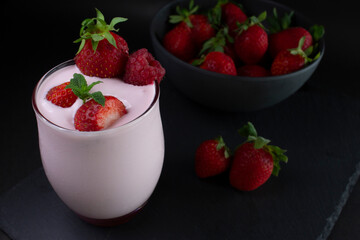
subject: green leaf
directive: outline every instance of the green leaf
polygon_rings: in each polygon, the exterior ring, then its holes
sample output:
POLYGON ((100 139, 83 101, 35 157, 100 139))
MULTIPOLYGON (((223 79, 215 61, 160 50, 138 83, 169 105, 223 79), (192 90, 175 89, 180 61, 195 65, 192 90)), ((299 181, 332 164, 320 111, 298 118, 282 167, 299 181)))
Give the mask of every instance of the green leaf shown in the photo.
POLYGON ((257 132, 254 126, 251 122, 248 122, 248 123, 241 127, 238 131, 238 133, 242 136, 248 138, 246 137, 252 136, 257 137, 257 132))
POLYGON ((112 19, 109 26, 110 26, 110 30, 114 30, 114 26, 119 23, 122 22, 124 22, 128 20, 127 18, 120 17, 116 17, 112 19))
POLYGON ((116 41, 113 36, 110 32, 104 32, 105 39, 107 39, 111 45, 112 45, 116 48, 117 48, 116 41))
POLYGON ((325 33, 325 31, 324 26, 320 25, 313 25, 309 30, 309 31, 314 39, 315 41, 319 41, 323 36, 325 33))
POLYGON ((104 107, 105 105, 105 98, 101 92, 99 91, 92 93, 91 96, 96 102, 100 104, 104 107))
POLYGON ((267 145, 266 147, 265 145, 265 150, 269 152, 272 156, 273 160, 273 166, 274 164, 272 175, 277 176, 278 176, 279 172, 281 168, 280 163, 281 162, 287 163, 288 162, 288 158, 284 153, 287 151, 285 150, 280 148, 280 147, 272 145, 267 145))
POLYGON ((95 9, 97 14, 97 18, 103 20, 105 20, 104 16, 96 7, 95 9))
POLYGON ((169 22, 173 24, 179 23, 179 22, 183 21, 184 18, 182 16, 178 15, 170 15, 169 18, 169 22))
POLYGON ((223 148, 224 148, 224 154, 225 158, 229 158, 230 156, 230 150, 225 143, 222 137, 220 136, 215 139, 218 143, 216 147, 216 151, 217 149, 218 151, 223 148))
POLYGON ((105 37, 103 35, 99 34, 92 34, 91 36, 92 40, 98 42, 104 39, 105 37))
POLYGON ((254 148, 256 149, 260 149, 262 148, 270 142, 271 141, 267 139, 262 137, 256 137, 255 141, 254 142, 254 148))
POLYGON ((70 79, 70 84, 66 85, 66 89, 72 89, 73 93, 81 99, 85 103, 88 99, 92 98, 96 101, 103 105, 103 104, 105 100, 103 102, 101 95, 100 97, 101 92, 98 92, 90 94, 89 92, 92 88, 94 86, 100 83, 102 83, 102 81, 98 81, 91 83, 88 87, 88 85, 85 78, 82 74, 74 73, 72 79, 70 79))

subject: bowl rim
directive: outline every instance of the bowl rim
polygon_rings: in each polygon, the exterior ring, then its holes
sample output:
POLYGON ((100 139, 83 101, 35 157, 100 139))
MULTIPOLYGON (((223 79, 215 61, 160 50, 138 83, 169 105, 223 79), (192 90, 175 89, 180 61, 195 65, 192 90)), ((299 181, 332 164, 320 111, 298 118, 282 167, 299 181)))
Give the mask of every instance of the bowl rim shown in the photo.
MULTIPOLYGON (((239 80, 249 82, 249 81, 254 82, 254 81, 259 82, 277 81, 281 81, 285 79, 295 77, 307 71, 311 68, 315 67, 321 60, 325 52, 325 44, 324 35, 319 41, 319 47, 320 55, 317 59, 301 69, 291 73, 280 75, 261 77, 234 76, 210 71, 194 66, 178 58, 166 50, 156 34, 155 28, 157 28, 156 21, 164 10, 172 7, 176 4, 189 1, 190 0, 175 0, 165 5, 159 9, 152 19, 150 26, 150 35, 151 39, 156 46, 158 48, 169 58, 174 60, 176 64, 180 64, 180 65, 190 69, 188 70, 193 70, 210 77, 227 79, 230 81, 234 80, 239 81, 239 80)), ((309 18, 289 7, 283 4, 269 0, 251 0, 254 1, 262 2, 278 6, 285 9, 294 10, 294 14, 308 23, 313 23, 309 18)))

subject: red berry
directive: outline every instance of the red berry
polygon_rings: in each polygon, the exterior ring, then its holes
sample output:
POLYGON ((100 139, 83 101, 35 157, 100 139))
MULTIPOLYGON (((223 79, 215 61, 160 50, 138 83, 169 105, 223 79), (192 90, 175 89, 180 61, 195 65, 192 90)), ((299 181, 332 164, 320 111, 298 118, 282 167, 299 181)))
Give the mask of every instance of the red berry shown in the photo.
POLYGON ((230 163, 230 159, 228 155, 226 146, 221 137, 219 139, 207 140, 200 144, 196 151, 195 156, 195 172, 198 177, 203 178, 214 176, 226 171, 230 163))
POLYGON ((277 176, 280 170, 280 161, 287 163, 288 159, 284 154, 286 151, 277 146, 269 145, 267 144, 271 141, 257 135, 255 128, 252 123, 249 122, 238 130, 239 134, 247 138, 247 141, 238 147, 235 152, 229 175, 230 184, 238 190, 247 191, 253 190, 259 187, 267 181, 271 175, 277 176))
POLYGON ((77 111, 75 115, 74 120, 75 129, 82 131, 98 131, 107 128, 113 124, 114 122, 127 113, 126 109, 124 105, 121 101, 116 98, 112 96, 105 96, 105 105, 104 107, 98 103, 93 99, 90 100, 83 104, 77 111))
POLYGON ((165 48, 166 49, 175 56, 184 61, 188 61, 194 57, 196 53, 195 44, 192 37, 191 29, 183 22, 179 24, 174 28, 165 34, 163 41, 163 44, 165 48))
POLYGON ((237 70, 238 76, 258 77, 265 77, 270 75, 270 73, 268 70, 261 66, 257 65, 246 65, 239 67, 237 70))
POLYGON ((65 89, 66 86, 70 84, 70 82, 66 82, 62 84, 61 84, 50 89, 47 94, 46 97, 47 100, 52 102, 52 103, 61 107, 66 108, 71 107, 77 99, 77 97, 73 92, 71 89, 65 89))
POLYGON ((231 57, 221 52, 214 51, 207 54, 204 61, 200 66, 200 68, 207 70, 224 74, 233 75, 237 75, 236 68, 234 62, 231 57))
POLYGON ((127 43, 123 38, 116 34, 112 32, 109 33, 115 38, 117 48, 110 44, 110 42, 106 39, 99 41, 96 51, 93 50, 92 44, 90 39, 86 40, 86 42, 82 50, 77 54, 75 58, 75 62, 77 66, 84 75, 91 76, 95 76, 103 78, 119 77, 123 74, 125 69, 125 65, 128 59, 129 51, 127 43))
POLYGON ((312 45, 313 40, 311 34, 305 29, 301 27, 291 27, 276 33, 270 34, 269 37, 269 50, 270 54, 274 59, 276 56, 280 51, 292 48, 296 48, 298 45, 300 38, 305 37, 304 43, 302 47, 302 50, 306 50, 308 47, 312 45))
POLYGON ((201 48, 203 43, 207 40, 215 36, 215 30, 209 22, 207 16, 198 14, 195 14, 190 16, 189 17, 192 25, 191 32, 192 37, 195 44, 198 48, 201 48))
POLYGON ((281 75, 291 73, 296 71, 304 67, 306 62, 304 56, 300 54, 292 54, 290 50, 282 50, 282 51, 278 53, 273 62, 271 66, 271 74, 274 75, 281 75))
POLYGON ((150 84, 156 81, 160 83, 165 74, 165 70, 157 60, 155 60, 153 56, 149 53, 147 49, 143 48, 143 49, 138 50, 130 55, 127 63, 124 78, 123 77, 124 82, 129 83, 135 85, 145 85, 150 84))
POLYGON ((252 25, 245 30, 240 33, 235 39, 235 43, 234 44, 236 52, 240 59, 246 64, 256 64, 262 59, 266 52, 268 47, 268 37, 266 32, 261 26, 257 25, 252 25))
POLYGON ((242 11, 240 7, 232 3, 227 3, 223 5, 222 6, 222 16, 223 20, 228 26, 230 35, 235 36, 235 31, 238 27, 238 23, 243 23, 247 18, 246 14, 242 11))
POLYGON ((254 143, 247 142, 241 145, 236 151, 234 155, 233 162, 231 167, 229 176, 231 185, 239 190, 245 191, 249 191, 253 190, 257 188, 266 182, 270 177, 273 170, 273 159, 270 153, 269 153, 263 149, 254 149, 254 143))

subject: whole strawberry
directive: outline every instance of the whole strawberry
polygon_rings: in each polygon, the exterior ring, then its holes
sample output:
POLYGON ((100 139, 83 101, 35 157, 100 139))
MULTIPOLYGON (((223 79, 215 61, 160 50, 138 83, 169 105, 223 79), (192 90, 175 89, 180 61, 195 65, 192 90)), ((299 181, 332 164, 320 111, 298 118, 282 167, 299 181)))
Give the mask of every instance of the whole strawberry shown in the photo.
POLYGON ((247 64, 256 64, 262 59, 266 52, 268 47, 268 36, 262 26, 261 21, 265 20, 266 16, 266 12, 262 12, 258 17, 253 16, 247 19, 244 23, 240 24, 239 31, 235 39, 234 46, 235 50, 241 61, 247 64))
POLYGON ((197 176, 201 178, 205 178, 217 175, 227 170, 229 166, 230 162, 230 158, 229 151, 227 147, 224 142, 222 137, 218 137, 218 138, 205 141, 199 145, 196 151, 195 156, 195 171, 197 176))
POLYGON ((195 44, 192 38, 191 30, 189 26, 188 25, 184 23, 180 23, 175 27, 165 34, 165 35, 163 39, 163 44, 166 50, 173 54, 175 56, 184 61, 188 61, 190 60, 195 56, 196 52, 195 44))
POLYGON ((239 129, 239 133, 243 136, 247 137, 247 141, 238 147, 235 152, 230 170, 229 179, 232 186, 241 191, 251 191, 256 189, 265 183, 271 175, 278 175, 280 168, 280 161, 287 162, 288 160, 284 154, 285 150, 273 145, 267 145, 271 141, 269 140, 258 136, 253 124, 249 123, 239 129))
POLYGON ((305 37, 303 47, 302 45, 302 50, 306 50, 308 48, 313 44, 313 40, 311 35, 307 30, 302 27, 292 27, 285 30, 283 30, 277 33, 270 34, 269 37, 269 49, 270 55, 274 58, 280 51, 292 48, 296 48, 300 39, 300 38, 305 37))
POLYGON ((247 16, 246 15, 239 6, 233 3, 229 2, 227 2, 221 6, 222 10, 222 18, 225 23, 229 28, 230 35, 235 36, 235 31, 238 27, 238 23, 239 25, 247 20, 247 16))
POLYGON ((124 73, 125 65, 127 61, 129 53, 127 42, 120 36, 111 31, 117 31, 114 27, 117 23, 126 21, 128 19, 119 17, 113 19, 109 25, 106 24, 103 14, 96 8, 97 18, 83 20, 80 32, 80 38, 74 42, 81 42, 78 52, 75 57, 75 62, 77 66, 84 75, 91 76, 95 76, 103 78, 119 77, 124 73))
POLYGON ((305 37, 304 43, 302 47, 304 51, 308 48, 313 44, 313 39, 311 33, 302 27, 291 27, 291 19, 294 13, 295 12, 285 13, 281 18, 278 14, 276 8, 273 9, 273 16, 267 17, 270 24, 269 31, 270 31, 269 40, 269 51, 270 55, 274 58, 280 51, 292 48, 297 48, 300 38, 305 37))
POLYGON ((238 76, 256 77, 265 77, 270 75, 270 72, 266 69, 263 67, 259 65, 243 65, 237 69, 238 76))
POLYGON ((127 63, 125 73, 123 78, 124 82, 129 83, 135 85, 144 85, 151 84, 155 81, 160 83, 165 74, 165 70, 157 60, 149 53, 147 49, 143 48, 136 51, 130 55, 127 63))
POLYGON ((314 60, 315 59, 310 59, 302 49, 302 45, 303 45, 305 38, 306 37, 302 37, 299 42, 297 48, 283 50, 279 52, 273 61, 273 62, 271 66, 271 74, 274 75, 281 75, 291 73, 301 69, 308 63, 314 60))
POLYGON ((237 74, 236 68, 233 59, 224 53, 222 52, 215 51, 209 53, 205 56, 204 60, 200 66, 200 68, 211 71, 223 74, 233 75, 236 76, 237 74))
POLYGON ((80 74, 75 73, 66 88, 71 89, 79 98, 83 100, 83 104, 76 112, 74 118, 74 125, 76 130, 83 131, 98 131, 106 128, 112 125, 114 122, 127 113, 126 108, 122 102, 116 98, 112 96, 104 96, 100 91, 92 93, 90 93, 91 88, 97 84, 103 83, 100 81, 94 82, 88 85, 84 76, 80 74))
POLYGON ((66 88, 70 83, 71 82, 66 82, 54 87, 49 90, 46 96, 46 99, 54 104, 63 108, 67 108, 72 106, 75 102, 77 100, 77 96, 75 95, 71 89, 66 88))
POLYGON ((182 8, 179 6, 177 6, 176 11, 177 15, 170 15, 169 22, 173 24, 186 24, 190 28, 191 32, 191 36, 194 43, 197 48, 201 48, 202 44, 207 40, 215 35, 215 30, 210 23, 208 17, 202 14, 196 14, 199 7, 194 5, 194 0, 191 0, 188 8, 182 8))

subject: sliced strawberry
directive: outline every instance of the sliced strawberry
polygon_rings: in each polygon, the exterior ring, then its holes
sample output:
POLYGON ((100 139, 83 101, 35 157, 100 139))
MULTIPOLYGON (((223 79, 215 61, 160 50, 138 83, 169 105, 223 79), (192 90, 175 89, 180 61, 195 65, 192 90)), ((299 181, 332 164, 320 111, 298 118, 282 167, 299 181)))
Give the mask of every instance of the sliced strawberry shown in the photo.
POLYGON ((49 90, 46 96, 46 99, 54 104, 63 108, 67 108, 72 106, 77 99, 77 97, 73 92, 71 89, 66 89, 66 88, 70 83, 71 82, 66 82, 64 83, 54 87, 49 90))
POLYGON ((121 117, 127 113, 126 108, 122 102, 116 98, 112 96, 105 96, 105 105, 103 106, 97 102, 93 99, 89 100, 78 109, 75 115, 74 120, 75 129, 82 131, 97 131, 108 128, 110 126, 117 120, 121 117))

